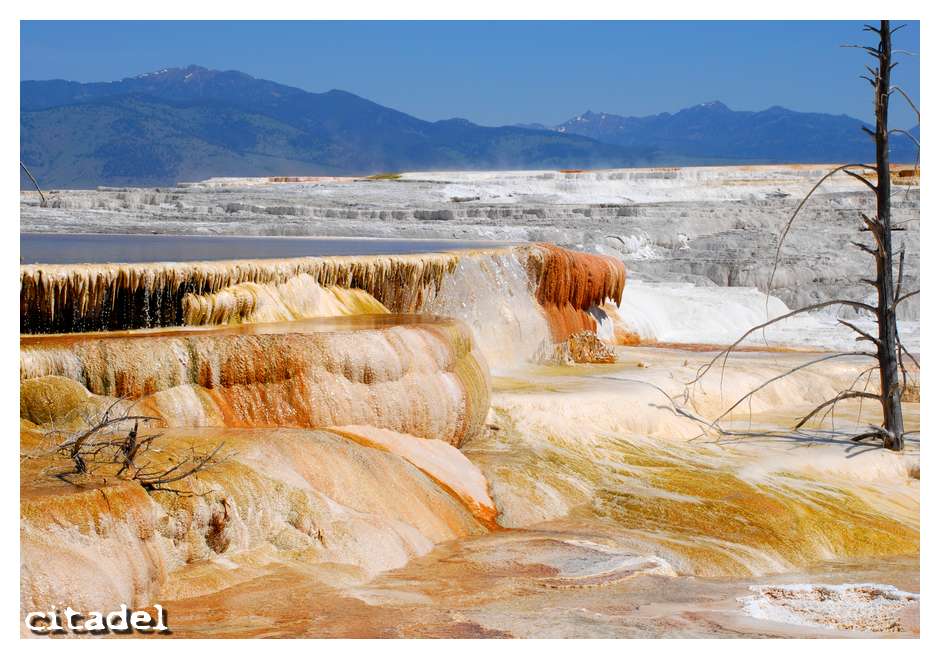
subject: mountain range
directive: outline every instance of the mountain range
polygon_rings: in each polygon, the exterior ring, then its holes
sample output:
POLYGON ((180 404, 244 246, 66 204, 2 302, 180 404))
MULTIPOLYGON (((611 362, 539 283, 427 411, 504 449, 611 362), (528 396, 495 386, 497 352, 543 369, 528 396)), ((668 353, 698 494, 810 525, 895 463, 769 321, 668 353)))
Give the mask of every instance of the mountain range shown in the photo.
MULTIPOLYGON (((483 127, 461 118, 428 122, 341 90, 313 93, 232 71, 220 71, 191 66, 160 71, 113 82, 85 83, 56 80, 21 82, 21 158, 44 187, 77 188, 101 185, 164 185, 216 176, 256 176, 372 173, 411 170, 496 169, 564 169, 749 162, 826 162, 871 159, 872 147, 856 118, 771 108, 762 112, 736 112, 716 101, 670 114, 639 118, 587 112, 553 128, 539 125, 483 127)), ((894 159, 912 159, 912 149, 898 149, 894 159)))
MULTIPOLYGON (((590 137, 599 141, 631 148, 641 145, 655 148, 657 158, 669 160, 671 156, 683 156, 690 159, 717 159, 743 163, 752 162, 832 163, 870 161, 875 153, 871 139, 861 128, 871 126, 849 116, 793 111, 776 105, 762 111, 734 111, 718 100, 683 109, 673 114, 665 113, 642 117, 625 117, 614 114, 586 112, 553 128, 560 133, 590 137)), ((902 136, 894 139, 893 158, 898 161, 916 158, 912 142, 902 136)), ((912 132, 916 137, 920 131, 915 127, 912 132)))

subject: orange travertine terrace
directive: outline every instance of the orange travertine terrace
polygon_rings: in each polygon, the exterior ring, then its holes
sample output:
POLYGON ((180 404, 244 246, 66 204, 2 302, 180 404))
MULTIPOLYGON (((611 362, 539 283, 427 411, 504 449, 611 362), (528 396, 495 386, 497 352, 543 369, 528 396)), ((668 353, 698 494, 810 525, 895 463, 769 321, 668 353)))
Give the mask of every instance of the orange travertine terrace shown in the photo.
MULTIPOLYGON (((266 543, 314 552, 320 560, 351 563, 368 573, 399 566, 440 542, 497 528, 496 509, 481 471, 455 448, 483 432, 491 394, 489 366, 474 337, 487 321, 485 315, 451 318, 426 313, 464 255, 457 252, 406 256, 333 257, 279 260, 183 263, 28 266, 21 267, 21 443, 27 452, 43 445, 51 428, 76 428, 112 404, 150 418, 168 452, 223 442, 236 456, 201 479, 217 487, 207 498, 150 497, 135 483, 106 477, 90 491, 42 476, 56 465, 48 457, 25 463, 22 495, 23 607, 65 600, 90 608, 148 600, 167 587, 169 574, 182 565, 229 550, 251 550, 266 543), (103 563, 127 567, 109 578, 103 563), (331 548, 324 548, 315 533, 326 534, 331 548), (364 537, 382 548, 365 551, 364 537)), ((502 264, 528 277, 528 306, 544 311, 544 333, 551 341, 597 324, 586 310, 619 298, 624 280, 623 266, 614 260, 537 245, 495 250, 502 264)), ((475 271, 490 276, 489 255, 476 253, 475 271)))
POLYGON ((155 416, 167 427, 286 427, 315 428, 354 424, 371 425, 426 438, 436 438, 456 446, 480 432, 489 404, 489 372, 484 358, 474 349, 468 327, 456 320, 385 314, 347 319, 184 330, 24 337, 21 348, 21 380, 43 390, 29 394, 35 408, 20 410, 31 421, 42 424, 48 414, 37 402, 41 396, 57 397, 74 382, 92 395, 137 401, 137 411, 155 416))

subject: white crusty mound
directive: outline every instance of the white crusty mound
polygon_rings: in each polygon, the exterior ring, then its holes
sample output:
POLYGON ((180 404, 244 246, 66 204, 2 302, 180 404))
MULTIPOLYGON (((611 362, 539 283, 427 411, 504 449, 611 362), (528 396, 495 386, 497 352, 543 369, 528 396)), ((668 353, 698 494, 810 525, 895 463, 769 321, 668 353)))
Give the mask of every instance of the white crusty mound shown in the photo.
POLYGON ((902 591, 891 585, 861 583, 832 585, 818 584, 756 585, 749 588, 757 594, 739 600, 743 605, 745 613, 751 617, 790 624, 846 630, 876 632, 904 631, 903 615, 919 605, 920 595, 902 591))

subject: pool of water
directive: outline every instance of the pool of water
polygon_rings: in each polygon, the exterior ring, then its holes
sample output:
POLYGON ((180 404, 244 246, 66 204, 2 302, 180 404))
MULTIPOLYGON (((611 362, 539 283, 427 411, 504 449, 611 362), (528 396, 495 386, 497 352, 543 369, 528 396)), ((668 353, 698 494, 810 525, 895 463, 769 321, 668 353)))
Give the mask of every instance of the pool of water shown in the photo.
POLYGON ((507 242, 434 239, 399 239, 306 237, 202 236, 121 234, 55 234, 20 233, 20 264, 131 263, 248 259, 289 258, 312 256, 345 256, 381 254, 408 254, 508 246, 507 242))

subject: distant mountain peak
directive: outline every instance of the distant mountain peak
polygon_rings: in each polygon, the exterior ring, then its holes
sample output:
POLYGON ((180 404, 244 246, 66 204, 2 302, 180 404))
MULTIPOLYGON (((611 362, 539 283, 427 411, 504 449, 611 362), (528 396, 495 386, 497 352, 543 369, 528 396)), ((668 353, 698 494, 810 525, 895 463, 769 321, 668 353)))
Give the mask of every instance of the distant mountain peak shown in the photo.
POLYGON ((124 80, 138 80, 164 76, 169 73, 175 69, 164 68, 156 71, 147 72, 126 78, 124 80))
POLYGON ((604 112, 596 112, 588 110, 577 117, 582 120, 598 120, 603 121, 607 119, 612 116, 617 118, 617 115, 610 115, 604 112))
POLYGON ((707 102, 703 103, 698 106, 699 107, 716 110, 730 111, 730 108, 722 102, 718 100, 714 100, 707 102))
POLYGON ((191 64, 184 67, 168 67, 153 71, 151 71, 129 77, 128 79, 137 79, 154 77, 159 76, 171 76, 183 73, 202 71, 210 71, 205 67, 193 64, 191 64))
POLYGON ((194 64, 183 67, 169 67, 122 79, 126 82, 145 82, 170 83, 181 81, 224 79, 229 78, 250 81, 256 80, 253 76, 239 71, 231 70, 217 70, 194 64))

